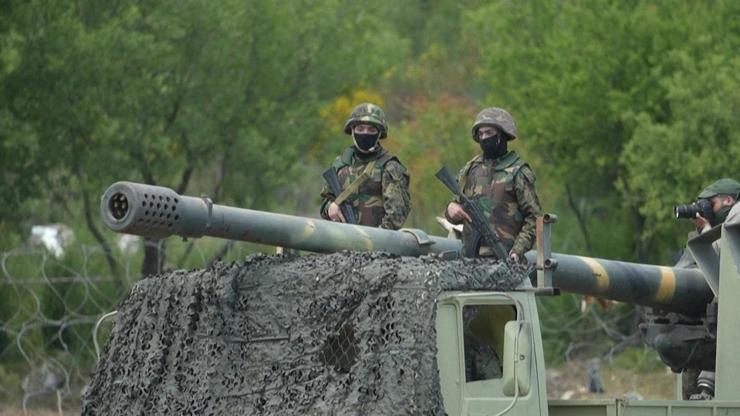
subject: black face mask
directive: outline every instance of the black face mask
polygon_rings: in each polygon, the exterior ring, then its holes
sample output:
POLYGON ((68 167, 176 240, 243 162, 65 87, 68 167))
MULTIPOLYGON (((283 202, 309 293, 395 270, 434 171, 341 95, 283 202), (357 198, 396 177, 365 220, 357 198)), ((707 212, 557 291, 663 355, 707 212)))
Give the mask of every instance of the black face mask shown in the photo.
POLYGON ((355 146, 360 152, 367 153, 372 153, 376 151, 377 144, 380 136, 380 132, 373 134, 361 134, 353 132, 352 136, 354 140, 355 146))
POLYGON ((485 158, 491 159, 495 159, 500 157, 507 153, 507 139, 500 134, 499 135, 482 140, 481 139, 479 143, 482 150, 485 158))

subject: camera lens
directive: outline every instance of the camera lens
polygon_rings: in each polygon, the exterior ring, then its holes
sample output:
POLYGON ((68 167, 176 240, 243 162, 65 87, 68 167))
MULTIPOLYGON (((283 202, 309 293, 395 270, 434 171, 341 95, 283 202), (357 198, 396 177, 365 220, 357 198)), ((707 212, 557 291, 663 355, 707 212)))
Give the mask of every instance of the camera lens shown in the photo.
POLYGON ((697 213, 706 219, 710 219, 713 214, 712 210, 712 206, 711 202, 707 199, 700 199, 690 204, 679 205, 675 206, 674 211, 676 218, 689 218, 687 219, 695 218, 697 213))
POLYGON ((674 210, 676 218, 694 218, 698 212, 700 212, 699 208, 696 203, 691 203, 693 204, 677 205, 674 210))

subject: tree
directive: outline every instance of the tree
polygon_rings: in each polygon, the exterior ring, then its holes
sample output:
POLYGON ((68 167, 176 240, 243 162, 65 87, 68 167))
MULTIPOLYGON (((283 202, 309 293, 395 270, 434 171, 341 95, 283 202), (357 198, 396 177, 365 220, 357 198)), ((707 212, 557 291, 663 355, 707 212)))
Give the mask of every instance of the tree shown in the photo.
MULTIPOLYGON (((619 218, 632 232, 632 255, 625 256, 641 261, 665 257, 676 241, 672 237, 667 245, 655 240, 654 220, 665 216, 646 215, 648 211, 645 190, 650 187, 660 193, 666 190, 630 176, 653 178, 665 176, 665 170, 657 163, 636 163, 628 154, 644 150, 648 125, 662 126, 676 123, 676 77, 705 78, 697 72, 724 69, 731 72, 735 63, 730 58, 737 47, 737 31, 731 17, 738 7, 734 2, 716 2, 709 5, 602 1, 595 2, 533 2, 496 2, 470 12, 470 39, 482 37, 492 40, 478 51, 481 70, 480 84, 489 91, 488 102, 501 102, 512 109, 525 139, 527 149, 542 161, 537 174, 552 178, 562 188, 561 196, 577 218, 587 246, 592 242, 597 253, 619 249, 608 244, 597 244, 592 231, 603 218, 619 218)), ((702 112, 713 118, 711 109, 704 107, 702 112)), ((600 229, 598 233, 612 233, 616 231, 600 229)), ((709 166, 712 162, 704 159, 702 165, 709 166)))
MULTIPOLYGON (((326 101, 382 71, 402 49, 389 47, 396 42, 392 32, 381 30, 382 24, 361 13, 362 8, 334 0, 277 3, 261 0, 249 2, 230 1, 219 3, 195 0, 162 2, 118 2, 106 9, 93 2, 47 4, 39 1, 12 3, 9 41, 18 59, 2 78, 3 103, 8 103, 10 123, 27 126, 40 148, 29 156, 40 180, 63 201, 79 200, 88 229, 109 254, 111 272, 118 273, 104 234, 99 229, 94 201, 105 185, 122 178, 172 186, 179 192, 207 192, 217 199, 226 198, 240 205, 266 207, 274 203, 270 190, 289 181, 296 159, 303 155, 321 127, 318 109, 326 101)), ((147 242, 142 272, 143 276, 161 271, 165 252, 162 242, 147 242)))

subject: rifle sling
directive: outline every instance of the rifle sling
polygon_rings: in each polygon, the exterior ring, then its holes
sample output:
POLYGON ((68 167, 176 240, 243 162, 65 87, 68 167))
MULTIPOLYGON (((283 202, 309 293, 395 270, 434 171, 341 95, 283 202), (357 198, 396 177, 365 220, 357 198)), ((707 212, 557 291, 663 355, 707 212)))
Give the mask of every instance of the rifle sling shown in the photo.
POLYGON ((352 183, 343 190, 340 195, 336 197, 334 201, 337 205, 341 205, 348 198, 357 191, 360 186, 366 181, 370 178, 373 169, 376 161, 374 160, 367 164, 361 175, 355 179, 352 183))

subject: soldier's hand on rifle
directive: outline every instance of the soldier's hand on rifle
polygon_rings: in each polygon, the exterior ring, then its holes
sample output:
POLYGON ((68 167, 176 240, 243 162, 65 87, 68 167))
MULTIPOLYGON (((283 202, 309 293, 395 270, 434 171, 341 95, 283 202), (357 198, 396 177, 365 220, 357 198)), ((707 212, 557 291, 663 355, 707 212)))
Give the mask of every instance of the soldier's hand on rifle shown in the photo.
POLYGON ((345 217, 343 215, 339 206, 339 205, 334 202, 331 202, 328 207, 327 213, 329 217, 332 221, 345 223, 346 221, 345 217))
POLYGON ((461 205, 455 202, 450 202, 447 207, 447 213, 448 217, 454 221, 458 222, 464 220, 471 222, 471 218, 464 210, 461 205))
POLYGON ((510 252, 509 255, 510 259, 513 261, 518 263, 519 261, 519 255, 516 253, 510 252))

